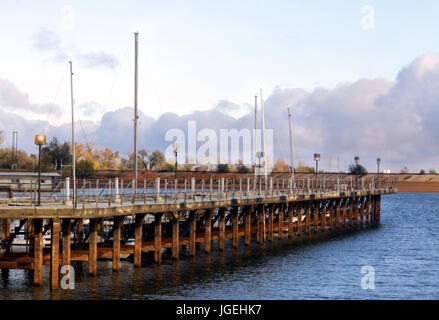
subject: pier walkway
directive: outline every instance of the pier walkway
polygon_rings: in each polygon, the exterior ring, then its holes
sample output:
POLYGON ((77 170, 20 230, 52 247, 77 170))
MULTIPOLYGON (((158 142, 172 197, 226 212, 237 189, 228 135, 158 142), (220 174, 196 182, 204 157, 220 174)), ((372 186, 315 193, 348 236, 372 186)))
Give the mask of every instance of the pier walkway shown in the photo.
POLYGON ((172 249, 172 259, 179 259, 181 250, 187 250, 190 256, 196 256, 196 250, 202 248, 207 255, 211 252, 212 241, 219 241, 219 250, 226 250, 226 239, 232 239, 232 247, 237 248, 242 236, 247 247, 253 241, 260 243, 278 238, 290 241, 308 235, 376 225, 380 220, 380 207, 381 195, 396 193, 396 180, 383 178, 336 180, 315 179, 297 180, 258 177, 243 180, 217 179, 205 179, 139 181, 133 191, 134 181, 105 180, 79 180, 76 189, 76 197, 73 197, 73 187, 68 179, 55 183, 52 190, 43 192, 39 206, 35 185, 11 198, 6 196, 0 199, 1 240, 0 269, 32 269, 34 273, 34 285, 42 285, 42 272, 44 264, 50 266, 50 284, 53 289, 58 286, 61 266, 70 265, 72 261, 87 261, 90 276, 96 276, 98 259, 112 259, 112 270, 120 271, 120 259, 132 254, 135 268, 142 266, 142 252, 153 251, 155 263, 161 264, 163 248, 172 249), (24 245, 19 253, 15 244, 20 240, 24 245), (198 243, 205 244, 201 248, 198 243))

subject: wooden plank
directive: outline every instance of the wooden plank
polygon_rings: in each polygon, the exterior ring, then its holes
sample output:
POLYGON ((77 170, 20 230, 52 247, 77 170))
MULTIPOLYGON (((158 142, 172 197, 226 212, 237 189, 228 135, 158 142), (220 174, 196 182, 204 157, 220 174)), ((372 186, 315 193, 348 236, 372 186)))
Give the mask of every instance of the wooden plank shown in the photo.
POLYGON ((52 219, 51 232, 51 253, 50 257, 51 275, 51 288, 57 288, 59 281, 59 264, 60 260, 59 256, 60 236, 60 231, 61 227, 59 218, 54 218, 56 219, 52 219))
POLYGON ((143 240, 143 226, 144 222, 145 214, 136 214, 135 219, 135 235, 134 256, 134 267, 140 267, 141 265, 142 254, 143 240))
POLYGON ((162 215, 163 214, 159 213, 155 215, 154 230, 154 249, 155 247, 154 255, 154 259, 155 263, 160 264, 161 264, 162 241, 162 215))
POLYGON ((121 231, 123 219, 123 217, 117 216, 115 216, 113 222, 113 238, 112 259, 112 270, 115 271, 119 271, 120 269, 120 265, 121 243, 121 231))
POLYGON ((34 225, 34 230, 35 234, 34 241, 34 283, 35 286, 42 286, 43 258, 43 249, 42 226, 42 219, 34 219, 33 223, 34 225))
POLYGON ((97 219, 90 219, 89 222, 89 257, 88 261, 89 269, 89 275, 94 276, 97 274, 97 223, 98 223, 97 219))

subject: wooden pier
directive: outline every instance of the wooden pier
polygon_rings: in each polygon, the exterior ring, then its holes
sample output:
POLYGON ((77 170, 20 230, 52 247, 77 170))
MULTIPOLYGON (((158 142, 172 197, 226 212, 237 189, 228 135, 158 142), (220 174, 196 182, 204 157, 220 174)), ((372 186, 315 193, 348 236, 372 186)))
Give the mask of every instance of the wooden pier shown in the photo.
MULTIPOLYGON (((121 267, 120 260, 121 255, 132 255, 135 267, 142 267, 142 252, 149 251, 154 253, 154 262, 162 263, 162 248, 172 249, 172 259, 179 259, 181 250, 187 250, 190 256, 196 256, 197 250, 204 250, 205 254, 211 254, 213 241, 219 241, 219 250, 227 250, 226 239, 231 239, 232 248, 239 248, 241 237, 247 247, 254 241, 259 244, 276 239, 291 241, 314 234, 371 226, 379 223, 381 195, 398 192, 393 181, 336 181, 311 182, 266 180, 260 178, 252 180, 238 181, 226 181, 192 181, 184 182, 184 191, 179 187, 182 183, 174 180, 174 187, 163 181, 152 181, 153 189, 149 193, 144 182, 144 193, 124 194, 127 188, 118 181, 106 183, 107 191, 96 188, 95 194, 85 192, 71 204, 72 197, 70 192, 54 199, 48 197, 37 207, 31 198, 11 199, 0 202, 1 242, 0 269, 33 269, 35 286, 43 285, 43 266, 50 265, 50 286, 55 289, 59 284, 61 266, 68 266, 73 261, 87 261, 89 276, 97 276, 98 259, 112 259, 112 271, 119 271, 121 267), (22 230, 27 241, 26 252, 17 253, 12 250, 13 241, 22 230), (43 238, 50 233, 50 245, 44 246, 43 238), (11 221, 18 226, 11 231, 11 221), (133 240, 133 245, 128 244, 129 239, 133 240)), ((64 188, 69 190, 68 180, 64 188)))

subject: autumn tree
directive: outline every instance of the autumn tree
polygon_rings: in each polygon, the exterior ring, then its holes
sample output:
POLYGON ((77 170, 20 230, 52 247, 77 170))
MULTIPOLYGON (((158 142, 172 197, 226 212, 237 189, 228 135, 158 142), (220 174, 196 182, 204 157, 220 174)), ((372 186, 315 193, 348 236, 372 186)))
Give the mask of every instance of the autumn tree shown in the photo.
POLYGON ((290 170, 289 166, 288 166, 282 158, 278 158, 273 168, 272 172, 277 173, 289 172, 290 170))

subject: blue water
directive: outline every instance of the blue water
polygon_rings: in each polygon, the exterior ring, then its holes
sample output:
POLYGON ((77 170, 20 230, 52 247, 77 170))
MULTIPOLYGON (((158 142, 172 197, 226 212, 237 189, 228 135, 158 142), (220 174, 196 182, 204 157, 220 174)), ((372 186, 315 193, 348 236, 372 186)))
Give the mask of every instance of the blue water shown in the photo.
POLYGON ((212 256, 203 255, 202 244, 196 257, 191 259, 182 250, 182 257, 177 264, 165 255, 161 268, 151 263, 151 257, 145 257, 145 265, 140 269, 134 269, 130 261, 122 261, 120 273, 111 272, 111 261, 98 261, 98 277, 88 277, 87 272, 87 263, 75 264, 76 288, 70 291, 58 290, 50 291, 48 287, 49 279, 49 267, 44 270, 44 288, 32 288, 32 272, 24 270, 12 270, 0 276, 0 299, 210 299, 439 299, 439 194, 427 193, 400 193, 402 194, 382 196, 381 223, 379 227, 343 234, 335 235, 320 241, 311 240, 305 243, 292 243, 287 239, 264 244, 261 248, 255 242, 249 249, 242 246, 236 251, 227 242, 228 250, 223 254, 219 253, 215 241, 212 256), (362 266, 371 266, 374 270, 374 289, 362 289, 362 266))

